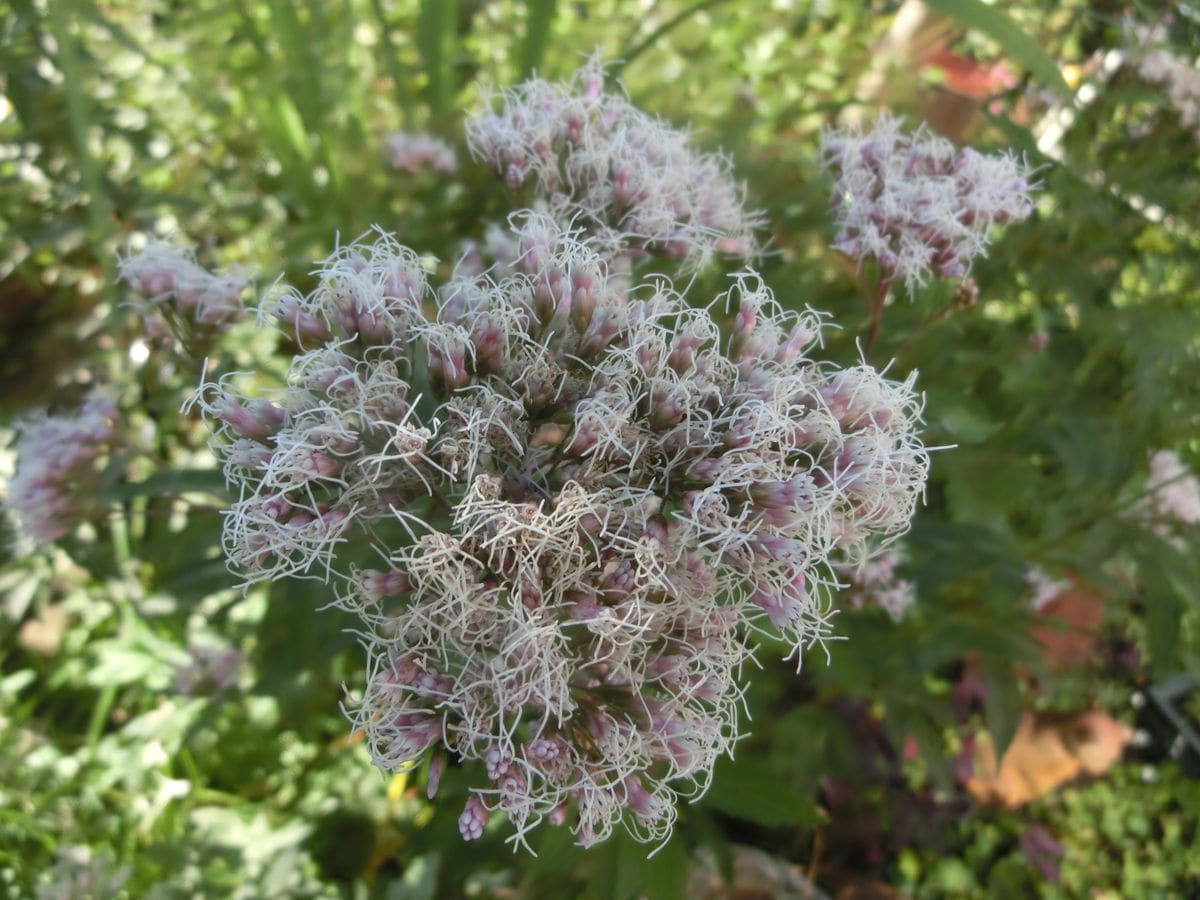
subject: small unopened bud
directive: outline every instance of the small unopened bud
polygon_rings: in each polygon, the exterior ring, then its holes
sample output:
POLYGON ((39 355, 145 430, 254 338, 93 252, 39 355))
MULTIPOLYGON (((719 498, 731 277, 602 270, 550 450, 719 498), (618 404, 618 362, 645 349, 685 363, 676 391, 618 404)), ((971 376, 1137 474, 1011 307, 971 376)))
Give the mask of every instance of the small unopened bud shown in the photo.
POLYGON ((426 790, 427 799, 431 801, 436 797, 445 765, 445 757, 440 753, 434 755, 430 762, 429 772, 426 790))
POLYGON ((490 817, 490 812, 479 797, 473 794, 466 803, 464 810, 459 818, 459 831, 464 840, 476 840, 480 838, 490 817))

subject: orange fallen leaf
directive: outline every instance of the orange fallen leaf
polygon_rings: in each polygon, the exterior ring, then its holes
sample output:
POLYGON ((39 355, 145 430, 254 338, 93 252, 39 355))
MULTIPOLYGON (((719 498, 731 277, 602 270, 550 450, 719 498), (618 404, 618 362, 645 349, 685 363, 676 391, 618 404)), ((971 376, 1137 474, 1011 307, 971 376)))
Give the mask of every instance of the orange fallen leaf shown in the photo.
POLYGON ((998 765, 990 736, 982 734, 976 743, 974 775, 966 783, 967 791, 981 803, 1010 807, 1018 807, 1046 794, 1083 773, 1098 775, 1108 770, 1121 756, 1133 733, 1129 728, 1101 712, 1092 711, 1068 716, 1039 716, 1026 712, 1008 749, 998 765))

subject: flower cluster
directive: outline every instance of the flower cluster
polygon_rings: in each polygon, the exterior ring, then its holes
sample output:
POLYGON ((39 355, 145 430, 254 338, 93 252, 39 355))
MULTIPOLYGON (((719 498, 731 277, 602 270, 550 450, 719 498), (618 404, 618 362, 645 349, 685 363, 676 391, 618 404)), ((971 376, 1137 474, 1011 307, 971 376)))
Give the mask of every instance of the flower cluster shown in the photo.
POLYGON ((1145 504, 1150 514, 1159 521, 1160 528, 1171 522, 1190 524, 1200 524, 1200 482, 1175 452, 1168 450, 1159 450, 1152 455, 1149 464, 1150 473, 1147 487, 1149 495, 1145 504))
POLYGON ((531 80, 502 93, 498 111, 489 111, 467 122, 466 137, 471 154, 501 174, 513 190, 532 183, 558 219, 585 227, 621 250, 657 253, 701 265, 717 252, 748 256, 755 251, 753 229, 761 223, 758 216, 745 212, 741 187, 733 181, 728 161, 716 155, 699 153, 690 146, 689 135, 637 110, 623 95, 605 92, 603 68, 591 62, 568 85, 531 80))
MULTIPOLYGON (((144 248, 119 260, 120 277, 140 296, 171 315, 208 331, 219 331, 245 316, 241 297, 247 286, 247 279, 238 272, 210 273, 196 262, 194 251, 159 240, 151 240, 144 248)), ((147 321, 153 333, 155 323, 147 321)))
POLYGON ((1166 91, 1168 101, 1178 114, 1181 124, 1200 138, 1200 71, 1194 63, 1163 48, 1157 48, 1140 52, 1136 62, 1138 74, 1147 81, 1162 86, 1166 91))
POLYGON ((1142 79, 1165 89, 1167 99, 1178 115, 1181 124, 1200 138, 1200 70, 1197 66, 1197 60, 1179 56, 1170 49, 1168 43, 1168 30, 1164 21, 1150 27, 1131 19, 1127 19, 1123 26, 1126 42, 1133 66, 1142 79))
POLYGON ((966 275, 974 258, 986 251, 993 226, 1024 220, 1032 211, 1030 169, 1012 154, 986 155, 969 148, 958 149, 948 141, 930 134, 923 125, 912 134, 903 132, 899 119, 883 115, 869 132, 829 130, 822 135, 821 164, 835 176, 832 206, 840 227, 834 246, 860 263, 873 259, 886 283, 903 280, 909 293, 932 277, 955 278, 966 275))
POLYGON ((457 169, 457 158, 453 148, 445 141, 433 135, 421 132, 395 132, 384 137, 384 148, 392 168, 416 175, 426 170, 446 174, 454 173, 457 169))
POLYGON ((916 601, 916 587, 911 581, 898 577, 896 570, 905 560, 900 551, 894 548, 888 548, 872 555, 857 566, 843 565, 836 567, 837 573, 848 581, 848 588, 845 594, 845 600, 852 608, 859 609, 869 605, 876 605, 885 610, 894 621, 900 621, 916 601))
POLYGON ((1036 614, 1040 612, 1053 600, 1071 588, 1070 581, 1054 578, 1041 568, 1034 566, 1027 570, 1023 579, 1030 590, 1026 602, 1030 611, 1036 614))
POLYGON ((6 505, 15 522, 18 545, 44 545, 57 540, 79 523, 98 517, 104 511, 96 494, 102 483, 102 468, 115 442, 118 411, 112 396, 98 389, 91 392, 77 413, 67 415, 50 415, 43 411, 32 415, 18 424, 17 468, 8 486, 6 505))
POLYGON ((368 683, 352 714, 379 766, 396 771, 432 755, 431 792, 449 752, 483 769, 458 825, 465 839, 478 838, 492 813, 503 813, 519 840, 542 819, 568 825, 585 846, 606 837, 619 824, 644 841, 664 839, 672 827, 677 797, 704 791, 716 759, 739 738, 740 672, 756 632, 784 637, 798 654, 829 635, 830 557, 862 561, 870 540, 905 530, 925 483, 929 461, 916 432, 921 407, 910 383, 888 381, 866 365, 841 370, 810 358, 822 332, 818 314, 784 312, 756 276, 746 273, 707 308, 694 308, 663 279, 631 286, 629 273, 610 269, 606 247, 528 210, 512 217, 506 245, 516 249, 509 272, 456 274, 435 293, 417 256, 386 234, 340 249, 320 267, 312 293, 284 289, 262 306, 300 345, 286 388, 274 398, 239 393, 232 378, 204 388, 198 399, 218 428, 214 448, 239 499, 226 514, 224 541, 229 558, 249 581, 310 573, 335 583, 337 603, 361 616, 368 647, 368 683))

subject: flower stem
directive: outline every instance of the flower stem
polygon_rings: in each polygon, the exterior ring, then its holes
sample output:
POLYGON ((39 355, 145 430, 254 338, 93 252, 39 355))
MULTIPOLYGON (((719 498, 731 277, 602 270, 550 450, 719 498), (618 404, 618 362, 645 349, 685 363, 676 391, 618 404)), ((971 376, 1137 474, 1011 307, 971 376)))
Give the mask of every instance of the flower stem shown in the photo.
POLYGON ((869 299, 870 322, 864 355, 869 357, 877 341, 880 332, 884 307, 893 281, 889 276, 881 274, 873 297, 869 299))

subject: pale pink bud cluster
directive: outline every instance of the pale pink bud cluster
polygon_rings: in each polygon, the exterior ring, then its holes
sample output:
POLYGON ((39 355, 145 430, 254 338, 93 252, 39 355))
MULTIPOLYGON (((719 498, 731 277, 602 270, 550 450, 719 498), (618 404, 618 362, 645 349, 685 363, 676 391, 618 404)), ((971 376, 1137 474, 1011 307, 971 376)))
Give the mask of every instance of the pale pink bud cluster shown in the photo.
POLYGON ((329 342, 348 340, 359 346, 387 346, 406 337, 408 328, 425 318, 419 305, 427 290, 427 277, 419 259, 413 251, 399 245, 391 235, 379 231, 374 245, 358 244, 341 248, 322 263, 320 269, 312 274, 319 278, 318 288, 306 295, 288 286, 276 290, 260 310, 260 319, 278 321, 291 338, 303 347, 324 346, 329 342))
POLYGON ((1174 451, 1160 449, 1151 456, 1149 464, 1148 496, 1145 505, 1148 512, 1158 520, 1161 527, 1173 522, 1192 525, 1200 523, 1200 481, 1174 451))
POLYGON ((6 505, 15 522, 17 543, 39 546, 55 541, 79 524, 103 515, 104 507, 97 494, 103 483, 103 469, 115 444, 118 415, 116 403, 106 391, 94 389, 74 414, 36 413, 18 423, 17 460, 16 471, 8 485, 6 505))
POLYGON ((465 838, 477 838, 497 811, 514 825, 518 842, 541 820, 568 825, 584 845, 603 839, 619 824, 643 840, 662 840, 672 829, 678 796, 702 793, 718 756, 730 751, 740 732, 741 669, 755 631, 784 636, 798 653, 829 635, 830 556, 862 559, 870 540, 904 531, 925 483, 928 460, 916 432, 921 406, 910 385, 888 381, 866 365, 842 371, 810 358, 822 330, 819 315, 784 312, 755 275, 741 275, 728 293, 696 309, 662 280, 634 286, 594 246, 546 216, 526 211, 510 221, 508 274, 461 273, 431 295, 413 255, 387 235, 342 249, 318 270, 318 286, 306 296, 286 289, 266 307, 302 345, 284 392, 271 401, 210 384, 200 402, 219 428, 215 448, 240 499, 227 514, 224 540, 230 560, 250 581, 313 572, 336 583, 338 604, 361 615, 369 649, 369 683, 352 713, 378 765, 393 770, 445 752, 478 764, 482 777, 458 823, 465 838), (710 311, 723 306, 734 322, 728 333, 710 311))
POLYGON ((986 252, 994 227, 1026 219, 1033 211, 1031 172, 1025 163, 1010 153, 986 155, 969 148, 960 148, 930 133, 923 125, 911 133, 902 132, 900 120, 886 115, 879 118, 870 131, 826 130, 822 136, 821 163, 835 178, 831 204, 840 228, 834 246, 858 262, 875 261, 887 283, 902 279, 910 293, 930 278, 960 278, 966 275, 974 258, 986 252))
POLYGON ((394 132, 384 138, 384 149, 392 168, 416 175, 427 170, 444 174, 452 174, 458 169, 457 157, 452 146, 440 138, 424 132, 394 132))
POLYGON ((118 260, 120 277, 135 292, 151 303, 203 328, 220 329, 243 318, 245 311, 240 298, 247 286, 247 279, 236 271, 212 273, 197 264, 193 250, 158 240, 151 240, 145 247, 118 260))
POLYGON ((844 601, 857 610, 872 604, 884 609, 895 622, 901 620, 916 601, 916 586, 910 581, 898 576, 896 569, 906 561, 902 552, 893 546, 871 555, 857 566, 841 565, 834 568, 848 583, 844 601))
POLYGON ((693 150, 688 134, 638 110, 623 95, 605 92, 603 67, 592 61, 565 84, 531 80, 501 93, 498 104, 488 100, 488 111, 468 121, 465 135, 472 155, 497 171, 514 191, 531 184, 557 218, 601 236, 614 247, 666 255, 700 266, 716 252, 750 256, 756 251, 753 232, 761 218, 744 210, 742 189, 732 178, 728 160, 693 150))

